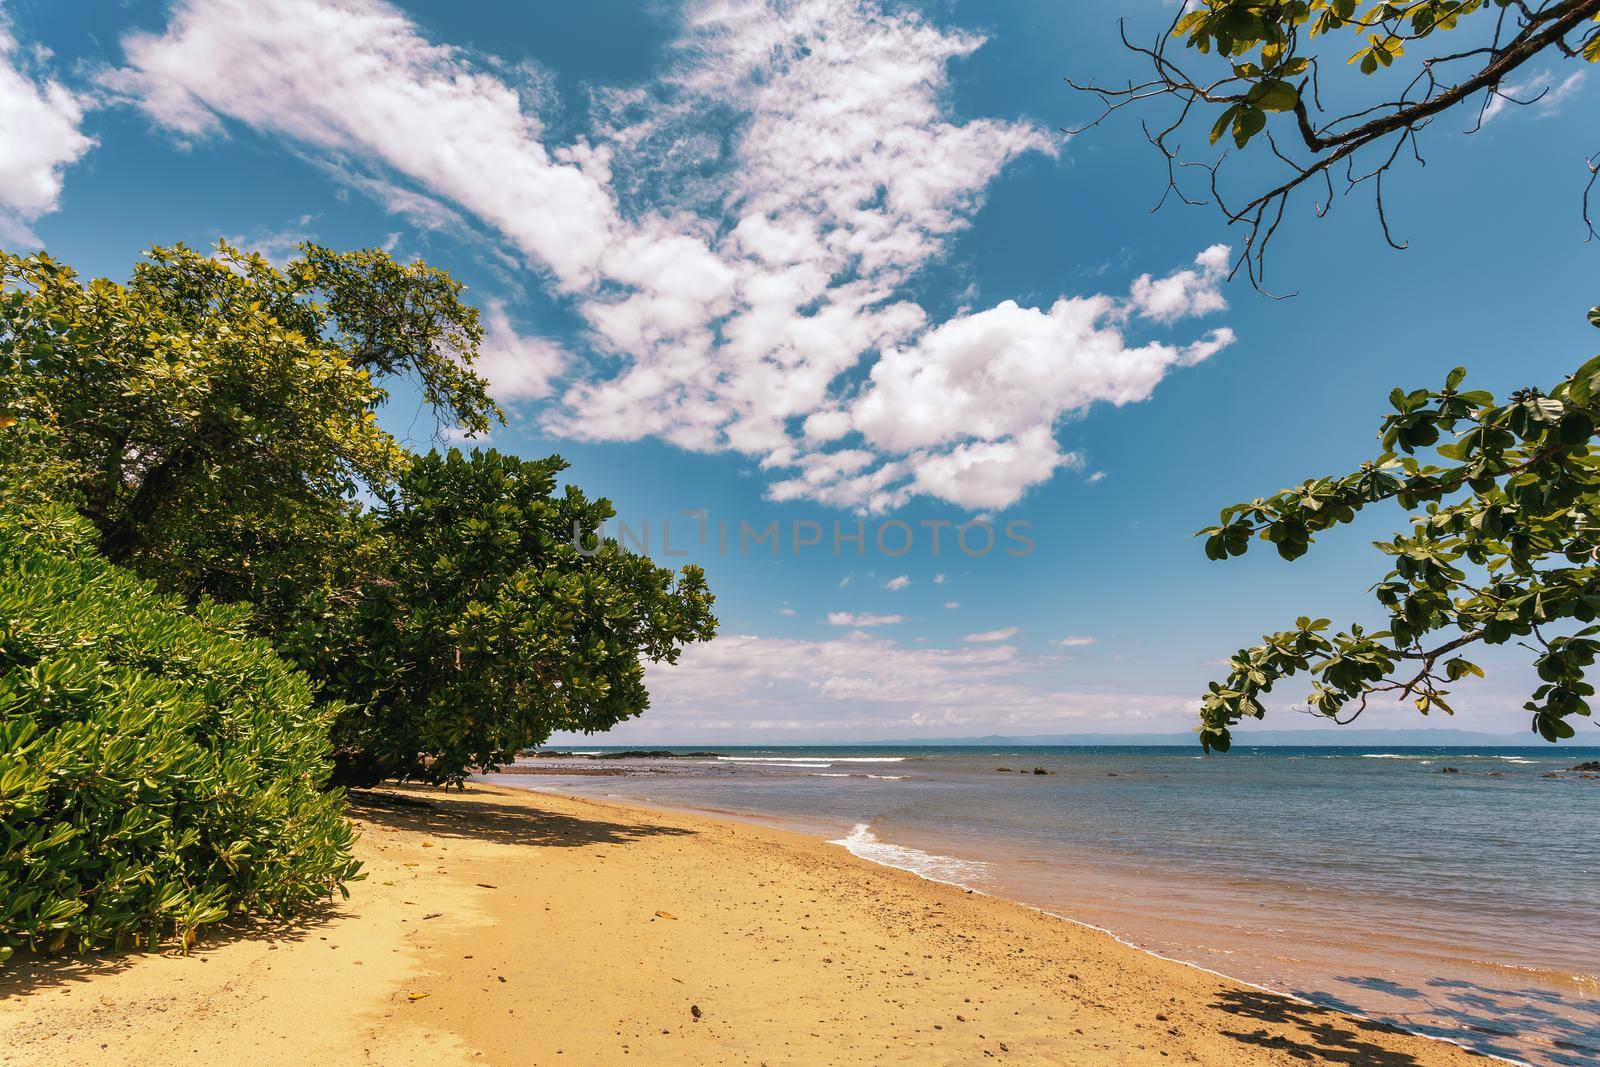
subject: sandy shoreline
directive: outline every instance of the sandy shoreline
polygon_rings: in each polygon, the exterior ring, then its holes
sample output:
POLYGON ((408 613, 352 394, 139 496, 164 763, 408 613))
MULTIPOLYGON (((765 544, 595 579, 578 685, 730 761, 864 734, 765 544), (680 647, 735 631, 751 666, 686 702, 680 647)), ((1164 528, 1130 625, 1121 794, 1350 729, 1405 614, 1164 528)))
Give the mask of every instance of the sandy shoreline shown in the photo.
POLYGON ((73 964, 14 962, 0 982, 0 1064, 164 1063, 248 1057, 249 1062, 410 1064, 969 1063, 992 1057, 1024 1063, 1411 1064, 1489 1063, 1452 1046, 1304 1004, 1137 951, 1104 934, 1007 902, 868 863, 812 838, 744 823, 476 784, 460 795, 410 788, 355 802, 368 878, 352 887, 352 897, 293 929, 222 933, 186 957, 147 955, 73 964))

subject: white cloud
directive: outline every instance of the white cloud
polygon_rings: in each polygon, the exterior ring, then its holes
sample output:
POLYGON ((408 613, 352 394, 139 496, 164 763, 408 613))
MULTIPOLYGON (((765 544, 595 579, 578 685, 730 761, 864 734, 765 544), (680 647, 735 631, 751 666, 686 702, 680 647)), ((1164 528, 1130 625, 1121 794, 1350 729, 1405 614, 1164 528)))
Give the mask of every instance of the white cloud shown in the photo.
POLYGON ((1104 471, 1097 470, 1087 475, 1084 480, 1088 484, 1095 484, 1107 477, 1104 471))
POLYGON ((450 229, 455 230, 464 229, 468 224, 461 214, 437 199, 404 187, 394 182, 359 174, 352 174, 336 171, 336 177, 380 203, 391 213, 403 217, 419 229, 426 231, 450 229))
POLYGON ((499 77, 476 69, 460 50, 426 42, 402 12, 376 0, 179 0, 164 35, 135 33, 122 41, 128 65, 108 78, 110 86, 133 95, 153 119, 191 139, 221 132, 223 116, 328 151, 386 164, 500 229, 566 288, 582 287, 596 277, 616 219, 605 186, 605 163, 580 143, 552 155, 541 142, 541 120, 524 111, 519 93, 499 77))
POLYGON ((1552 82, 1547 74, 1538 74, 1522 82, 1502 84, 1489 99, 1482 113, 1481 122, 1485 124, 1522 102, 1525 109, 1538 117, 1549 117, 1559 112, 1569 100, 1581 90, 1587 73, 1579 69, 1558 82, 1552 82))
POLYGON ((959 602, 955 601, 948 601, 943 605, 947 609, 958 609, 960 606, 959 602))
POLYGON ((1069 635, 1051 642, 1054 645, 1060 647, 1081 647, 1096 644, 1097 640, 1094 636, 1073 636, 1069 635))
POLYGON ((1083 692, 1067 688, 1054 672, 1060 666, 1022 656, 1014 645, 983 644, 950 648, 902 643, 883 636, 858 632, 822 641, 732 634, 687 648, 678 664, 648 667, 647 680, 652 696, 652 712, 635 727, 625 724, 622 731, 659 737, 703 737, 726 743, 736 738, 789 735, 836 739, 850 736, 887 738, 915 733, 1042 732, 1066 729, 1187 729, 1197 704, 1193 695, 1124 691, 1083 692))
POLYGON ((937 585, 942 585, 947 583, 947 575, 940 573, 934 576, 933 583, 937 585))
POLYGON ((245 251, 258 254, 280 268, 297 255, 301 244, 315 239, 310 227, 313 220, 311 215, 301 215, 290 225, 274 230, 259 230, 246 234, 229 236, 225 238, 229 243, 245 251))
POLYGON ((1007 641, 1019 632, 1020 627, 1009 627, 1005 628, 968 634, 961 639, 966 643, 995 643, 1007 641))
POLYGON ((892 578, 883 584, 884 589, 892 591, 897 591, 906 588, 911 582, 909 576, 903 575, 892 578))
POLYGON ((779 609, 779 614, 784 616, 791 617, 795 616, 798 612, 793 607, 785 606, 779 609))
POLYGON ((898 624, 903 621, 903 616, 898 614, 880 614, 840 612, 830 612, 826 620, 829 625, 867 628, 898 624))
POLYGON ((1203 251, 1194 259, 1197 269, 1178 271, 1154 281, 1149 274, 1143 274, 1132 283, 1129 305, 1141 315, 1158 322, 1171 322, 1183 317, 1224 310, 1227 305, 1218 286, 1226 278, 1230 261, 1230 248, 1223 244, 1214 244, 1203 251))
POLYGON ((569 357, 562 347, 549 339, 519 334, 510 320, 503 303, 491 300, 484 309, 482 320, 486 337, 480 348, 476 369, 490 381, 495 399, 506 402, 539 399, 550 396, 552 379, 561 372, 569 357))
POLYGON ((53 79, 32 75, 19 43, 11 34, 0 11, 0 240, 21 244, 38 244, 28 225, 58 208, 65 168, 83 156, 96 143, 81 131, 84 107, 81 99, 53 79))
MULTIPOLYGON (((875 0, 702 0, 691 5, 663 76, 651 85, 597 92, 599 122, 588 136, 551 146, 535 100, 510 81, 503 64, 425 39, 416 25, 384 0, 178 0, 166 31, 125 39, 126 66, 105 80, 183 138, 218 134, 225 118, 296 141, 361 177, 347 179, 426 228, 470 216, 502 234, 582 317, 594 358, 574 373, 544 413, 548 430, 577 439, 624 440, 655 436, 692 450, 741 452, 772 473, 769 495, 879 512, 922 494, 973 510, 1003 508, 1080 457, 1056 443, 1056 424, 1094 404, 1143 401, 1169 370, 1203 360, 1233 339, 1225 327, 1190 343, 1130 342, 1134 321, 1160 324, 1220 310, 1226 247, 1206 249, 1191 269, 1136 281, 1126 297, 1067 296, 1042 309, 1007 301, 936 323, 906 292, 918 273, 945 254, 1003 168, 1025 154, 1055 152, 1053 137, 1027 122, 952 117, 948 66, 982 45, 981 37, 939 27, 913 9, 887 10, 875 0)), ((497 370, 514 391, 545 396, 563 365, 559 351, 518 337, 497 370)))

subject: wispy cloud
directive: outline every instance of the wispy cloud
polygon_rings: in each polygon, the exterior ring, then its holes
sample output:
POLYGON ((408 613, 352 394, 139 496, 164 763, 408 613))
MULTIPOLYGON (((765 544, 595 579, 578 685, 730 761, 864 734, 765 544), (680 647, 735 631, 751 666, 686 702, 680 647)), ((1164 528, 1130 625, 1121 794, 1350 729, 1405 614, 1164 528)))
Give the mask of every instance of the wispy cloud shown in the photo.
POLYGON ((883 586, 886 590, 897 591, 904 589, 912 583, 908 575, 901 575, 892 578, 885 582, 883 586))
POLYGON ((829 625, 845 627, 869 628, 900 624, 904 620, 901 614, 883 614, 836 612, 830 612, 826 618, 829 625))
POLYGON ((1097 639, 1092 636, 1073 636, 1069 635, 1053 641, 1050 643, 1059 647, 1082 647, 1097 644, 1097 639))
POLYGON ((1007 641, 1018 633, 1021 628, 1013 626, 1006 628, 967 634, 961 639, 966 643, 994 643, 1007 641))
POLYGON ((1549 117, 1558 113, 1582 88, 1586 79, 1586 72, 1579 70, 1571 73, 1559 81, 1552 81, 1548 74, 1538 74, 1522 82, 1502 84, 1490 97, 1482 112, 1481 123, 1486 124, 1502 114, 1511 111, 1522 110, 1537 117, 1549 117))
POLYGON ((752 738, 895 737, 896 733, 987 732, 998 730, 1031 733, 1065 729, 1183 729, 1193 720, 1194 696, 1133 690, 1082 692, 1066 687, 1049 662, 1024 658, 1013 644, 989 643, 947 648, 859 632, 820 641, 733 634, 686 649, 678 665, 650 667, 646 678, 652 694, 652 713, 637 725, 620 729, 654 737, 752 738))

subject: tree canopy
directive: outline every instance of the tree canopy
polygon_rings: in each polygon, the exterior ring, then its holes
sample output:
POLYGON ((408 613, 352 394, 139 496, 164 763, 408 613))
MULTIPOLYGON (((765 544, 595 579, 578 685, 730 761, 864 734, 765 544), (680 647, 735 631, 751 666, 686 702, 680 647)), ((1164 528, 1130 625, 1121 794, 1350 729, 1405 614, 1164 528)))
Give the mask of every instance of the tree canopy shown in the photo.
POLYGON ((83 284, 71 269, 44 256, 0 256, 0 422, 9 452, 38 470, 29 485, 72 504, 94 526, 99 552, 198 607, 212 599, 247 604, 255 632, 266 635, 342 710, 331 718, 337 783, 370 785, 389 775, 455 783, 560 730, 600 731, 647 708, 644 663, 675 660, 684 646, 713 636, 712 598, 699 567, 670 571, 596 536, 612 507, 558 481, 567 464, 558 457, 530 461, 492 451, 414 455, 378 425, 390 383, 408 381, 443 423, 481 433, 502 416, 472 365, 483 333, 458 281, 420 262, 401 264, 379 251, 337 252, 309 244, 282 269, 223 243, 211 257, 180 246, 153 249, 125 286, 99 279, 83 284))
MULTIPOLYGON (((1453 713, 1448 686, 1484 672, 1465 655, 1472 645, 1516 643, 1527 650, 1541 682, 1527 703, 1532 729, 1549 742, 1574 736, 1573 718, 1589 715, 1593 686, 1584 679, 1600 648, 1600 511, 1600 362, 1598 355, 1548 391, 1521 389, 1502 402, 1485 391, 1463 389, 1465 370, 1453 370, 1440 389, 1394 390, 1379 432, 1381 453, 1352 472, 1309 480, 1294 488, 1222 509, 1218 523, 1201 531, 1208 557, 1218 560, 1245 554, 1257 542, 1271 543, 1286 561, 1304 556, 1319 533, 1349 522, 1370 505, 1392 502, 1412 512, 1410 532, 1374 544, 1393 564, 1372 590, 1387 622, 1371 632, 1356 624, 1333 633, 1328 619, 1306 617, 1231 657, 1228 678, 1211 684, 1201 704, 1202 741, 1207 749, 1227 750, 1232 724, 1266 714, 1262 699, 1278 682, 1303 673, 1311 678, 1310 710, 1342 724, 1361 714, 1375 694, 1413 701, 1419 711, 1453 713)), ((1588 316, 1600 328, 1599 306, 1588 316)))
MULTIPOLYGON (((1419 136, 1438 116, 1476 107, 1475 131, 1491 107, 1532 103, 1550 89, 1524 88, 1511 80, 1537 59, 1600 60, 1600 0, 1199 0, 1179 6, 1166 33, 1147 46, 1122 36, 1127 47, 1152 65, 1150 78, 1122 86, 1068 81, 1074 88, 1097 96, 1105 110, 1083 130, 1128 106, 1167 100, 1172 109, 1144 125, 1145 136, 1167 161, 1168 193, 1192 204, 1213 200, 1229 222, 1246 227, 1240 264, 1259 285, 1269 244, 1292 196, 1308 183, 1318 191, 1317 214, 1325 214, 1334 202, 1336 176, 1347 193, 1370 182, 1383 235, 1397 248, 1383 203, 1384 176, 1405 153, 1422 163, 1419 136), (1264 143, 1278 174, 1227 192, 1220 172, 1228 150, 1209 160, 1185 157, 1182 142, 1197 136, 1241 150, 1253 142, 1264 143), (1391 75, 1389 87, 1372 93, 1337 76, 1345 66, 1366 75, 1391 75), (1206 175, 1198 186, 1183 177, 1191 167, 1206 175), (1175 55, 1170 43, 1177 41, 1192 55, 1175 55)), ((1586 222, 1598 164, 1591 158, 1582 204, 1586 222)))
POLYGON ((422 263, 400 264, 381 251, 337 252, 309 244, 283 270, 223 243, 209 256, 183 246, 153 248, 126 285, 99 278, 84 285, 70 268, 45 256, 0 255, 0 373, 7 410, 49 426, 70 472, 66 488, 98 531, 102 553, 188 596, 266 602, 301 595, 274 585, 324 569, 313 558, 350 519, 357 490, 390 484, 409 462, 407 452, 377 424, 376 412, 391 381, 409 377, 448 423, 483 432, 500 414, 471 366, 481 334, 476 311, 461 300, 461 284, 422 263))
POLYGON ((602 731, 648 707, 643 662, 676 660, 684 645, 713 637, 712 597, 697 565, 673 573, 597 534, 614 512, 606 499, 591 501, 574 485, 557 492, 557 477, 567 466, 559 457, 531 461, 492 451, 452 451, 419 456, 393 487, 380 490, 374 570, 359 584, 356 607, 329 626, 301 632, 301 654, 329 691, 352 704, 333 728, 340 781, 363 786, 391 776, 457 783, 468 773, 509 761, 517 749, 544 742, 554 730, 602 731))

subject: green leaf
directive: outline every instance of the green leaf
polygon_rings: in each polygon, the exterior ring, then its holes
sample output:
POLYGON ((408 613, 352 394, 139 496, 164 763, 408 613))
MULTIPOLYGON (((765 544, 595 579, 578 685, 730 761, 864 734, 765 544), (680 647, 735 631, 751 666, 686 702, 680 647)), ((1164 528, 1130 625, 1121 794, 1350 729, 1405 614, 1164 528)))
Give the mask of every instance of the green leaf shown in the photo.
POLYGON ((1282 80, 1273 80, 1259 83, 1251 89, 1247 96, 1250 103, 1264 111, 1281 112, 1292 110, 1298 102, 1299 94, 1292 84, 1282 80))
POLYGON ((1224 110, 1211 129, 1209 137, 1209 143, 1214 144, 1224 135, 1239 109, 1238 105, 1233 105, 1224 110))
POLYGON ((1266 116, 1264 112, 1248 105, 1240 106, 1233 128, 1233 138, 1236 146, 1242 148, 1253 136, 1264 128, 1266 121, 1266 116))

